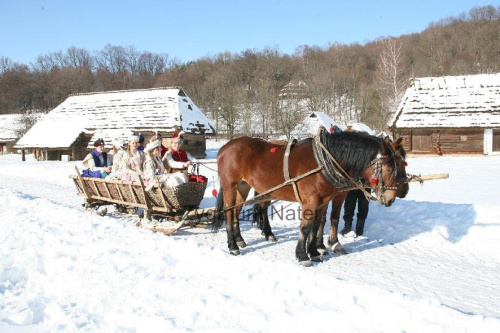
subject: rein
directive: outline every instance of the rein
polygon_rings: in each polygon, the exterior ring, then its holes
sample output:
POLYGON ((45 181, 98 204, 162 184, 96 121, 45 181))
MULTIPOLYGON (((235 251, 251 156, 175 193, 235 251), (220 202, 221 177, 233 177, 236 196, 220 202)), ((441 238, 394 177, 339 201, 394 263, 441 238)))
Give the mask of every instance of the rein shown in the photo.
POLYGON ((249 202, 255 201, 257 199, 266 196, 266 195, 279 189, 286 186, 291 185, 295 182, 312 174, 319 172, 323 167, 320 166, 303 174, 285 181, 286 182, 282 183, 255 196, 250 199, 238 204, 222 209, 225 211, 232 209, 235 207, 242 206, 246 205, 249 202))

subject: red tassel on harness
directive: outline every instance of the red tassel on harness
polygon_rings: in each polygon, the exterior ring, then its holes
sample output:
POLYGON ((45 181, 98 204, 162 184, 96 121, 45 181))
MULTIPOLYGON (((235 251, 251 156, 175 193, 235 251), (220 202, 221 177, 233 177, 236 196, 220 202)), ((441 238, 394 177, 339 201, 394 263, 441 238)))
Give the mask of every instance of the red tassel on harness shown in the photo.
POLYGON ((215 198, 217 195, 218 194, 216 189, 214 189, 212 190, 212 194, 215 198))
POLYGON ((407 166, 408 164, 405 160, 404 162, 404 166, 407 166))
POLYGON ((375 177, 371 179, 370 182, 373 186, 377 186, 378 184, 378 178, 375 177))
POLYGON ((274 147, 270 149, 271 154, 272 153, 275 153, 278 149, 278 147, 274 147))

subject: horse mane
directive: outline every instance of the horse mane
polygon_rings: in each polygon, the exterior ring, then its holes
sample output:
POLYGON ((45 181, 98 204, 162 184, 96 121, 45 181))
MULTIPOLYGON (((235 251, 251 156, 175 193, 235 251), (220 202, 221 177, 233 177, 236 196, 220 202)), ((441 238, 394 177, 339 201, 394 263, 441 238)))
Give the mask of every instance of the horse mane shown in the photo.
POLYGON ((353 171, 353 178, 358 178, 372 161, 374 155, 378 153, 382 144, 382 139, 362 132, 343 132, 335 134, 329 134, 325 136, 325 145, 334 158, 340 163, 346 172, 353 171))

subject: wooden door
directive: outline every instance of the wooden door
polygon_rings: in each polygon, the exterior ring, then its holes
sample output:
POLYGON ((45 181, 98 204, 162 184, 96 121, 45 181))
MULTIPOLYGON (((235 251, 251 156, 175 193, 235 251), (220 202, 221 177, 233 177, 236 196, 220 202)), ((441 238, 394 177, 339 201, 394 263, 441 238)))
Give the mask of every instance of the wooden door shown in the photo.
POLYGON ((412 137, 412 152, 430 152, 431 150, 431 134, 414 134, 412 137))
POLYGON ((499 152, 500 150, 500 129, 493 129, 493 149, 491 149, 495 152, 499 152))

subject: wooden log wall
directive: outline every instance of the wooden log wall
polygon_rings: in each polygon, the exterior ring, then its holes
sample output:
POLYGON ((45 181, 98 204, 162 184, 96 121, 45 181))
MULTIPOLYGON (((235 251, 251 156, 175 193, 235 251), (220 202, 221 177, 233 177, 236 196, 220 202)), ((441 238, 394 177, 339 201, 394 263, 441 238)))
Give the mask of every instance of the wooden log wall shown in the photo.
POLYGON ((421 154, 435 154, 439 155, 468 153, 479 154, 483 154, 484 129, 480 128, 460 129, 429 129, 410 129, 396 130, 395 134, 395 138, 403 137, 405 140, 403 145, 405 150, 410 153, 421 154), (426 140, 430 139, 430 146, 428 151, 424 150, 413 150, 414 147, 418 147, 419 142, 422 138, 426 140))

